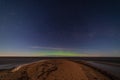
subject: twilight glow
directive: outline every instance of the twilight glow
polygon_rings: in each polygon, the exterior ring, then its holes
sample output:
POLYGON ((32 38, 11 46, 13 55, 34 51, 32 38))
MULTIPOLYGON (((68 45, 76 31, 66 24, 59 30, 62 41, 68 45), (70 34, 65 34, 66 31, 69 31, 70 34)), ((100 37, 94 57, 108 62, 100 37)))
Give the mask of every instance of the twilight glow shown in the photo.
POLYGON ((81 1, 71 1, 73 0, 66 1, 68 0, 60 1, 48 0, 44 1, 38 0, 0 0, 0 56, 89 56, 87 57, 92 56, 120 57, 120 10, 119 12, 120 6, 120 1, 104 1, 98 2, 100 1, 93 2, 90 0, 85 2, 80 0, 81 1))

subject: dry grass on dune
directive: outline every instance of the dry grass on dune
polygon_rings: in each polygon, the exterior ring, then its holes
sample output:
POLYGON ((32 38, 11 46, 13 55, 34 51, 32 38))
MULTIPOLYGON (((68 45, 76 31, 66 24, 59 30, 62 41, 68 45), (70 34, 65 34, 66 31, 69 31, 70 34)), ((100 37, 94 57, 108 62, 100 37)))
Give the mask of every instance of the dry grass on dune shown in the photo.
POLYGON ((110 80, 109 78, 102 74, 97 71, 96 71, 93 69, 84 65, 76 63, 71 61, 65 60, 44 60, 46 61, 41 61, 25 65, 21 66, 18 67, 10 71, 4 72, 0 72, 0 75, 6 75, 5 79, 3 80, 10 80, 8 79, 15 80, 110 80))

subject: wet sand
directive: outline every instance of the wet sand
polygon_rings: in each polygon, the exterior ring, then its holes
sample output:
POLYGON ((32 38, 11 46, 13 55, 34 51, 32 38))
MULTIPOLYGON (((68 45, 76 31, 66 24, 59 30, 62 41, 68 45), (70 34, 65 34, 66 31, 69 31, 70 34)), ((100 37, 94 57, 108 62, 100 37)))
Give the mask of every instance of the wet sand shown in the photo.
POLYGON ((97 71, 92 68, 89 67, 82 64, 79 64, 75 62, 67 60, 61 59, 55 59, 53 60, 43 60, 35 62, 29 64, 25 64, 17 67, 13 69, 5 71, 0 71, 0 79, 3 80, 111 80, 111 79, 97 71))

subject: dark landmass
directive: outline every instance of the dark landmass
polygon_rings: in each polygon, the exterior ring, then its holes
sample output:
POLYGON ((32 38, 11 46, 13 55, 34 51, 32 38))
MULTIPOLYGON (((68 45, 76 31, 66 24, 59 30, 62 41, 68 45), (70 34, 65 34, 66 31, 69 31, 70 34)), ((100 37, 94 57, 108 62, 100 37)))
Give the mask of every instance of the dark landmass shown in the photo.
POLYGON ((92 61, 98 61, 105 62, 116 63, 120 64, 120 57, 0 57, 0 64, 4 64, 13 63, 25 63, 37 61, 45 59, 64 59, 75 60, 79 60, 77 61, 81 60, 92 61))

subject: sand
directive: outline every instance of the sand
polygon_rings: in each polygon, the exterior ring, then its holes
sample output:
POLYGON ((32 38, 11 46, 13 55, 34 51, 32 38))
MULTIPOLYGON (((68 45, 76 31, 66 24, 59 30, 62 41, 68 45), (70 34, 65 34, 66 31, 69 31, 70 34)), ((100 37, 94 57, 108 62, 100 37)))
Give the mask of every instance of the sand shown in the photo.
POLYGON ((111 80, 108 77, 93 69, 89 67, 82 64, 78 64, 78 63, 67 60, 55 59, 57 60, 45 60, 32 63, 28 64, 22 65, 18 67, 8 71, 2 71, 0 72, 0 76, 3 76, 1 77, 0 78, 2 80, 111 80))

